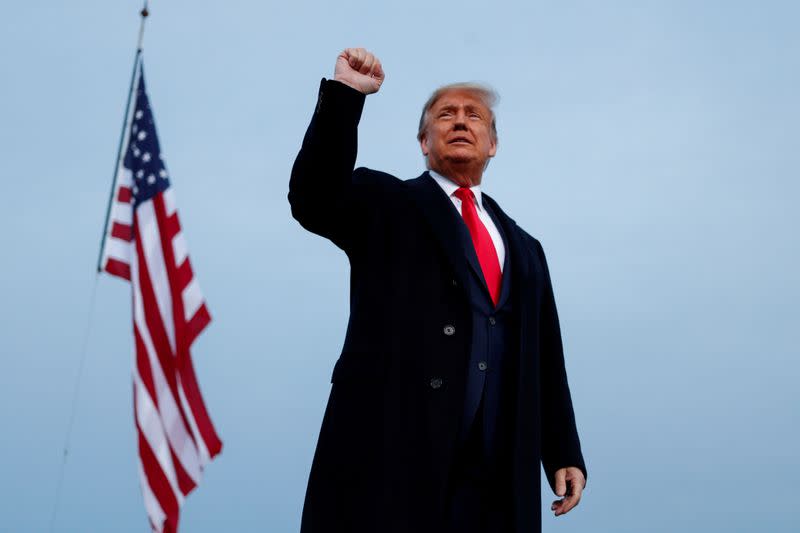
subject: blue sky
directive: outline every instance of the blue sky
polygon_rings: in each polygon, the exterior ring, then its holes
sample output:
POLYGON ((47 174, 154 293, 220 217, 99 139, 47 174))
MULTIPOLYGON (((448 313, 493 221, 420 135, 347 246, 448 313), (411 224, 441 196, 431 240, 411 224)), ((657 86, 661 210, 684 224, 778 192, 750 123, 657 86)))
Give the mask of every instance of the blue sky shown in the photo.
MULTIPOLYGON (((319 78, 332 75, 336 55, 344 46, 368 46, 382 59, 388 77, 380 93, 368 98, 362 122, 359 164, 414 178, 424 167, 414 135, 420 107, 435 86, 453 81, 478 80, 492 84, 501 95, 498 112, 499 150, 484 178, 484 187, 518 223, 544 243, 554 281, 578 423, 589 471, 589 484, 582 505, 565 517, 544 516, 543 529, 552 532, 787 532, 800 530, 800 457, 799 241, 800 153, 800 4, 787 1, 445 2, 228 2, 224 4, 155 1, 145 37, 145 61, 150 97, 195 268, 214 319, 193 350, 197 373, 225 448, 182 510, 183 531, 296 531, 316 438, 347 319, 348 261, 333 245, 303 231, 290 215, 286 198, 289 172, 314 105, 319 78)), ((0 25, 0 138, 3 193, 0 277, 0 532, 47 531, 93 285, 94 269, 138 27, 138 1, 117 2, 18 2, 6 7, 0 25)), ((148 531, 137 478, 131 399, 130 288, 105 276, 99 282, 55 532, 148 531)))

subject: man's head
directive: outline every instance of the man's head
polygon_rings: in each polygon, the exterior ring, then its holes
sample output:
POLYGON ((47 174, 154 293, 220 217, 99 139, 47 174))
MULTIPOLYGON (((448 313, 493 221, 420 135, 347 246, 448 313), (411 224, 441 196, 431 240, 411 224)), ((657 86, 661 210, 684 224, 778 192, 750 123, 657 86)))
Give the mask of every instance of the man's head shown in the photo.
POLYGON ((492 108, 497 99, 496 93, 490 88, 474 83, 457 83, 441 87, 434 92, 425 104, 419 123, 418 138, 428 168, 434 170, 463 185, 474 185, 480 183, 482 173, 490 158, 495 155, 497 147, 497 133, 494 113, 492 108))

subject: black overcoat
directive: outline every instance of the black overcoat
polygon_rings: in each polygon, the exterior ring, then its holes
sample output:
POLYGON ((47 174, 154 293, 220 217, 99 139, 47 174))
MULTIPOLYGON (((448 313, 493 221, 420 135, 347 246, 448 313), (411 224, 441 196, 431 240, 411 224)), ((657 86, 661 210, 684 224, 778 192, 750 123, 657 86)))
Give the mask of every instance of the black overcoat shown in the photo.
MULTIPOLYGON (((346 253, 350 262, 350 316, 343 350, 333 370, 332 386, 310 474, 301 526, 302 533, 445 533, 446 497, 463 405, 471 335, 467 262, 450 201, 428 173, 407 181, 367 168, 354 169, 357 150, 357 131, 365 96, 338 82, 323 79, 315 111, 292 171, 289 193, 292 215, 308 230, 329 239, 346 253)), ((516 225, 488 195, 484 195, 507 237, 513 276, 516 366, 516 404, 511 473, 515 532, 533 533, 541 530, 540 460, 552 486, 555 469, 575 465, 585 472, 565 370, 559 326, 548 270, 540 243, 516 225)))

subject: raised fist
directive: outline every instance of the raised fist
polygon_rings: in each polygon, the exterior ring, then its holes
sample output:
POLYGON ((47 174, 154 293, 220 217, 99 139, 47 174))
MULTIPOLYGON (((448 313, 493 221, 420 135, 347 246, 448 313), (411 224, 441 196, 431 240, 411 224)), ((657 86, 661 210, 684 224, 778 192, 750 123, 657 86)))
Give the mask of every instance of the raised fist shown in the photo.
POLYGON ((335 68, 334 79, 351 87, 365 94, 371 94, 376 92, 380 89, 385 77, 380 61, 371 53, 363 48, 347 48, 337 56, 335 68))

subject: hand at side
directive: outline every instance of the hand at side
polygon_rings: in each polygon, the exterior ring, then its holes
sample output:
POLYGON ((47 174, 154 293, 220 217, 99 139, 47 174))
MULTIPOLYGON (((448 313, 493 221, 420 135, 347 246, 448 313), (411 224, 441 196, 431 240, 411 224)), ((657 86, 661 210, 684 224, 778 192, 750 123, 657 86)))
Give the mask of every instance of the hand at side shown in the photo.
POLYGON ((555 473, 555 489, 556 495, 562 498, 553 502, 550 509, 554 512, 555 516, 559 516, 567 513, 579 503, 586 481, 582 471, 576 467, 567 467, 559 469, 555 473))

